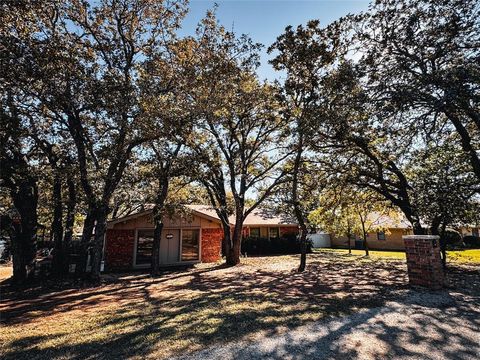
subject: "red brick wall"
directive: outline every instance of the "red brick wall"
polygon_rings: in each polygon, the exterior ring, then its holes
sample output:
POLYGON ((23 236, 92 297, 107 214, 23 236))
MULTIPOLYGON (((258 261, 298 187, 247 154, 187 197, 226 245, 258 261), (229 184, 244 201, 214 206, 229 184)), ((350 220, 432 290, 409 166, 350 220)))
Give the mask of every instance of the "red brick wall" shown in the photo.
POLYGON ((132 268, 133 264, 133 257, 135 238, 135 230, 122 230, 108 229, 106 233, 105 256, 106 266, 106 270, 115 270, 132 268))
POLYGON ((298 234, 298 227, 296 226, 289 226, 291 227, 283 226, 285 227, 280 227, 280 236, 282 236, 288 234, 298 234))
POLYGON ((202 246, 201 255, 201 262, 215 262, 220 260, 221 247, 222 243, 223 235, 223 230, 220 228, 202 228, 201 248, 202 246))
POLYGON ((444 283, 444 274, 440 254, 439 238, 433 239, 432 237, 417 235, 419 236, 405 236, 404 239, 407 262, 409 281, 411 285, 417 285, 429 287, 435 289, 442 288, 444 283))

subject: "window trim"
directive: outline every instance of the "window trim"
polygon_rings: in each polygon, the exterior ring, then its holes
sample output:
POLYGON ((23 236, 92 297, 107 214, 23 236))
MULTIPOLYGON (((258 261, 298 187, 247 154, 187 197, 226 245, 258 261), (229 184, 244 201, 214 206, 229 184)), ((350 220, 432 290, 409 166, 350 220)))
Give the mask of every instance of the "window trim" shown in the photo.
POLYGON ((386 235, 385 231, 377 231, 377 240, 380 241, 386 241, 386 235), (380 237, 382 236, 383 238, 380 237))
POLYGON ((148 230, 154 231, 154 228, 135 228, 135 236, 134 247, 133 262, 132 267, 135 268, 141 269, 143 268, 147 268, 151 267, 151 264, 137 264, 137 255, 138 239, 138 235, 139 231, 143 231, 148 230))
POLYGON ((249 227, 249 237, 253 237, 251 233, 251 230, 254 229, 258 229, 258 236, 254 237, 257 238, 261 238, 261 228, 259 227, 249 227))
POLYGON ((202 256, 201 247, 202 240, 201 242, 202 234, 202 228, 198 227, 194 227, 190 228, 180 228, 180 237, 179 246, 180 244, 179 253, 179 263, 196 263, 201 262, 201 254, 202 256), (182 260, 182 256, 183 238, 183 231, 185 230, 198 230, 198 259, 196 260, 182 260))
MULTIPOLYGON (((162 229, 162 236, 166 230, 167 231, 178 230, 180 238, 179 239, 179 257, 175 263, 167 264, 162 264, 162 266, 170 266, 182 263, 183 264, 187 264, 200 263, 202 258, 202 228, 197 226, 190 228, 189 227, 181 228, 175 227, 162 229), (184 228, 186 230, 199 230, 199 259, 197 260, 181 261, 182 237, 184 228)), ((143 269, 150 268, 152 264, 143 264, 137 265, 136 262, 137 255, 138 233, 140 231, 149 230, 154 231, 154 228, 151 227, 147 228, 144 227, 140 228, 135 228, 134 247, 133 251, 132 268, 137 269, 143 269)))
POLYGON ((279 227, 271 226, 272 227, 268 227, 268 238, 271 239, 276 239, 280 238, 280 229, 279 227), (270 234, 271 229, 277 229, 277 236, 275 237, 271 237, 271 232, 270 234))

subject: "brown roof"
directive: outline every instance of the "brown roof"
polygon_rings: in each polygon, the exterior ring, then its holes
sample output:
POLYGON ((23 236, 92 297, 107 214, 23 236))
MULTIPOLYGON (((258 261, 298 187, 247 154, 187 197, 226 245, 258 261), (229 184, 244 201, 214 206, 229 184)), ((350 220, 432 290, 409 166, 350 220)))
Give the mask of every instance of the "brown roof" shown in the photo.
MULTIPOLYGON (((275 215, 265 210, 258 209, 250 213, 244 221, 244 226, 261 226, 284 225, 296 226, 296 223, 275 215)), ((201 216, 220 221, 215 209, 208 205, 194 204, 184 206, 201 216)), ((112 220, 111 223, 115 223, 146 214, 152 211, 153 204, 145 204, 144 210, 124 217, 112 220)), ((230 216, 229 220, 231 224, 234 224, 235 220, 234 216, 230 216)))
MULTIPOLYGON (((289 225, 296 226, 296 223, 285 219, 272 213, 262 209, 258 209, 253 211, 248 215, 244 221, 244 225, 246 226, 259 225, 257 226, 280 225, 289 225)), ((215 210, 211 206, 205 205, 186 205, 186 207, 197 212, 210 216, 220 220, 217 215, 215 210)), ((230 216, 229 220, 232 225, 235 221, 235 216, 230 216)))

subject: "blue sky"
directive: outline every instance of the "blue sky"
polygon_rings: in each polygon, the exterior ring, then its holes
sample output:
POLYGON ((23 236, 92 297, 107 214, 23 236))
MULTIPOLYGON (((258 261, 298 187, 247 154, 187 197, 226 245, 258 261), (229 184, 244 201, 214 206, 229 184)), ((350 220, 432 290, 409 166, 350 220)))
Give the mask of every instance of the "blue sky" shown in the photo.
MULTIPOLYGON (((219 6, 217 13, 220 23, 228 29, 232 29, 239 34, 247 34, 256 42, 260 42, 267 47, 274 42, 277 36, 281 34, 286 26, 304 24, 311 19, 319 19, 322 24, 327 24, 349 13, 357 13, 367 9, 369 0, 300 0, 296 1, 282 0, 217 0, 216 2, 219 6)), ((183 23, 182 34, 193 34, 197 24, 209 8, 213 7, 215 1, 205 0, 190 0, 190 11, 183 23)), ((262 56, 262 65, 258 72, 261 79, 266 78, 272 80, 278 77, 268 63, 268 56, 264 50, 262 56)))

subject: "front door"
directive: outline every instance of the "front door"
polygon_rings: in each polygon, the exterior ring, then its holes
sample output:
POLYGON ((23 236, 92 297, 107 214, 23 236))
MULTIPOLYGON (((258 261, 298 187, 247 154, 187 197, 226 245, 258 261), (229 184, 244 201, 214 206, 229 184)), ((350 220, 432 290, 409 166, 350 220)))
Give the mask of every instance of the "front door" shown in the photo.
POLYGON ((160 264, 170 264, 179 262, 180 236, 180 229, 164 229, 162 232, 162 237, 160 247, 160 264))

